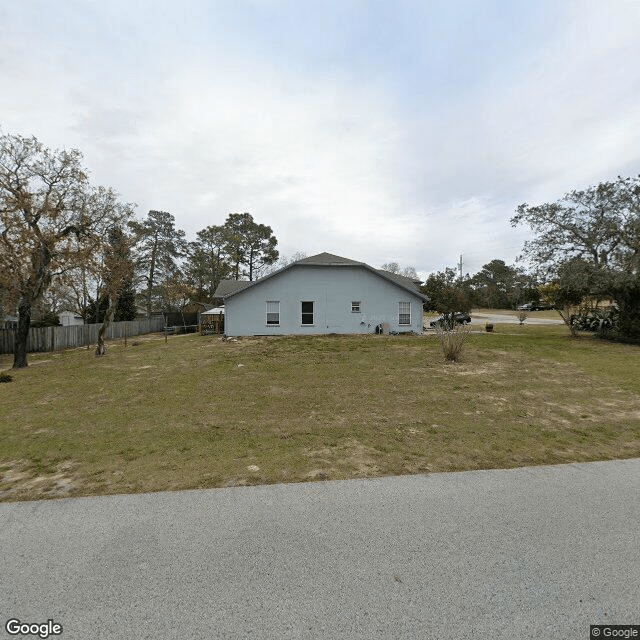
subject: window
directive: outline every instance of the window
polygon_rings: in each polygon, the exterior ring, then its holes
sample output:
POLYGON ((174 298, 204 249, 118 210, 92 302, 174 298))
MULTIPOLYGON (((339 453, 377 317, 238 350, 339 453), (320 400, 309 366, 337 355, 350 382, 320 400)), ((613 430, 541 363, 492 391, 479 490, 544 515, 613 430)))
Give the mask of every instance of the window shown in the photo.
POLYGON ((280 309, 280 301, 266 301, 266 325, 279 325, 280 309))
POLYGON ((301 301, 301 321, 302 325, 314 325, 314 301, 301 301))
POLYGON ((351 304, 351 312, 354 313, 360 313, 361 311, 361 301, 352 301, 351 304))
POLYGON ((411 302, 399 302, 399 325, 411 325, 411 313, 410 308, 411 302))

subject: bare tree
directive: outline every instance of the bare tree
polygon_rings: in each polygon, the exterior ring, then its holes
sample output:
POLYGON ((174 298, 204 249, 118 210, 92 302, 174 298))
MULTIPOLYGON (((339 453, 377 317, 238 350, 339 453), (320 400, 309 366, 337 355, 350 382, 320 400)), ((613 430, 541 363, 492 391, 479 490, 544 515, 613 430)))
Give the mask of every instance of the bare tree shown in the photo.
POLYGON ((109 326, 113 321, 119 299, 128 283, 132 282, 134 271, 130 248, 133 244, 133 239, 127 236, 120 227, 112 227, 108 233, 109 243, 105 249, 104 262, 104 283, 103 294, 108 300, 106 312, 101 326, 98 332, 98 342, 96 350, 96 356, 106 356, 105 336, 109 326))
POLYGON ((416 280, 416 281, 420 279, 414 267, 410 266, 402 268, 397 262, 390 262, 382 265, 379 269, 386 271, 395 275, 399 275, 416 280))
POLYGON ((385 263, 380 266, 381 270, 387 271, 393 274, 400 274, 400 267, 398 263, 396 262, 388 262, 390 263, 385 263))
POLYGON ((82 154, 77 150, 50 150, 33 137, 28 138, 5 134, 0 137, 0 282, 18 311, 18 329, 16 335, 13 367, 27 367, 27 345, 32 309, 41 299, 54 280, 66 272, 88 261, 103 244, 106 229, 116 223, 121 223, 133 213, 131 205, 119 203, 117 194, 110 188, 92 186, 81 164, 82 154))

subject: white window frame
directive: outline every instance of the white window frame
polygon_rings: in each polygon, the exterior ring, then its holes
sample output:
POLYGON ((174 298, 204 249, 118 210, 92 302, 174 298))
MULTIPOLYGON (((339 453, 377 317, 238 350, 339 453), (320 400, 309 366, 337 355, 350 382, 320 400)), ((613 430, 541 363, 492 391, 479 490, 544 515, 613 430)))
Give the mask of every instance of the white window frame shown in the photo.
POLYGON ((411 301, 400 301, 398 304, 398 324, 401 326, 411 326, 411 301), (408 316, 408 321, 403 322, 403 316, 408 316))
POLYGON ((352 301, 351 304, 351 313, 361 313, 362 307, 362 302, 360 301, 352 301))
POLYGON ((306 327, 315 326, 315 300, 300 300, 300 322, 301 326, 306 327), (305 312, 303 313, 302 309, 302 305, 306 303, 312 304, 312 309, 311 313, 312 317, 312 323, 303 323, 303 315, 309 315, 309 312, 305 312))
POLYGON ((267 326, 280 326, 280 301, 266 301, 266 311, 265 322, 267 326), (276 312, 278 316, 277 322, 269 322, 269 314, 274 315, 276 312), (270 311, 270 305, 277 305, 277 311, 274 311, 272 306, 270 311))

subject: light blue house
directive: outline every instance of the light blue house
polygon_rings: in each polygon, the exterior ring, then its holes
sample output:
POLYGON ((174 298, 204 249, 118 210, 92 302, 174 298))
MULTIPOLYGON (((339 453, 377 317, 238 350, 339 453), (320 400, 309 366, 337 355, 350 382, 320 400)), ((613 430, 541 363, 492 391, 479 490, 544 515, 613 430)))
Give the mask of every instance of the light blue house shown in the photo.
POLYGON ((423 302, 428 299, 419 291, 419 281, 374 268, 366 264, 326 253, 322 253, 295 262, 254 282, 222 281, 214 294, 225 301, 225 333, 230 336, 279 335, 293 334, 306 335, 337 333, 412 332, 421 333, 423 328, 423 302))

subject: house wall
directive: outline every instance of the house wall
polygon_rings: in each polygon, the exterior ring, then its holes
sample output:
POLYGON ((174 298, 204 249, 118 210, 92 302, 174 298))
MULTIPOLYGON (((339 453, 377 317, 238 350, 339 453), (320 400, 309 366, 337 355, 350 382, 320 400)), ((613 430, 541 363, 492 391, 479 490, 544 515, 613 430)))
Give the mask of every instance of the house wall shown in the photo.
POLYGON ((421 298, 382 278, 362 267, 353 266, 317 266, 297 265, 226 300, 225 333, 232 336, 253 335, 277 335, 292 334, 307 335, 333 333, 373 333, 377 324, 388 323, 389 331, 422 332, 423 321, 421 298), (280 326, 266 325, 266 301, 280 301, 280 326), (314 324, 310 326, 301 324, 301 301, 314 301, 314 324), (411 303, 411 325, 399 325, 399 305, 401 301, 411 303), (361 301, 361 312, 356 314, 351 311, 352 301, 361 301))
POLYGON ((76 315, 75 313, 67 311, 63 311, 58 315, 61 326, 76 326, 83 325, 84 321, 82 317, 76 315))

